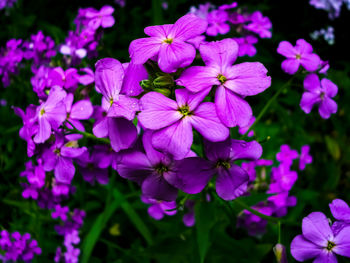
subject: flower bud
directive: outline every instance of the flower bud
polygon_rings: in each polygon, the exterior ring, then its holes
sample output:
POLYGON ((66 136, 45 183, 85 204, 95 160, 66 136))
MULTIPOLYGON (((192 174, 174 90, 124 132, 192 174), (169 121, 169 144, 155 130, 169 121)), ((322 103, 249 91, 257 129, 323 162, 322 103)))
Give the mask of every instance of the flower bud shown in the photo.
POLYGON ((161 88, 170 87, 174 85, 174 81, 171 75, 165 74, 167 75, 163 75, 159 76, 153 80, 153 84, 155 88, 161 88))
POLYGON ((286 254, 286 250, 284 246, 281 244, 276 244, 276 245, 273 249, 275 255, 278 263, 288 263, 287 260, 286 254))

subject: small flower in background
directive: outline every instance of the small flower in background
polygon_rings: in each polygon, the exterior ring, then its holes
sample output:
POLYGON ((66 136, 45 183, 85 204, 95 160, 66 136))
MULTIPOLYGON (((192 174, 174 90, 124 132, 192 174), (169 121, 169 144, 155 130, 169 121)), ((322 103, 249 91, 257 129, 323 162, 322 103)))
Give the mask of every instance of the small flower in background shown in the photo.
POLYGON ((337 112, 337 104, 332 98, 337 95, 338 90, 337 86, 333 82, 328 79, 324 78, 320 81, 319 77, 313 73, 307 76, 304 80, 304 87, 305 91, 302 96, 300 103, 300 107, 306 114, 310 113, 314 105, 318 105, 318 110, 320 115, 323 119, 327 119, 333 114, 337 112))
POLYGON ((289 41, 284 41, 280 42, 276 52, 288 58, 282 62, 282 69, 287 73, 292 75, 296 73, 301 65, 308 71, 312 72, 318 69, 320 62, 319 56, 313 53, 313 49, 311 45, 303 39, 298 39, 295 48, 289 41))
POLYGON ((313 159, 311 155, 309 154, 310 148, 310 146, 309 145, 305 145, 301 147, 301 152, 299 158, 299 168, 300 170, 304 170, 306 166, 306 164, 308 164, 312 163, 313 159))
POLYGON ((311 33, 310 36, 313 40, 316 40, 320 38, 321 37, 323 37, 326 42, 330 45, 333 45, 335 42, 334 28, 330 26, 326 27, 328 28, 317 30, 311 33))

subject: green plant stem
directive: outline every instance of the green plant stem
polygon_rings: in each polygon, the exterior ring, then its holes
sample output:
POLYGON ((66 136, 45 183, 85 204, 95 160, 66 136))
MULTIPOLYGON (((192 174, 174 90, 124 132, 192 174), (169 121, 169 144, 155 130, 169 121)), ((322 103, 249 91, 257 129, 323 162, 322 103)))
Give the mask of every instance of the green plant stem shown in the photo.
POLYGON ((295 75, 292 77, 280 88, 278 90, 269 100, 265 105, 263 109, 262 109, 254 122, 246 132, 245 134, 241 136, 241 140, 242 139, 246 138, 248 134, 255 126, 261 119, 274 101, 276 100, 283 90, 291 84, 295 77, 295 75))
POLYGON ((100 143, 110 144, 110 140, 106 138, 99 138, 92 134, 92 133, 81 131, 77 129, 70 129, 66 127, 65 126, 65 130, 71 132, 71 133, 80 134, 87 138, 97 141, 102 142, 100 143))

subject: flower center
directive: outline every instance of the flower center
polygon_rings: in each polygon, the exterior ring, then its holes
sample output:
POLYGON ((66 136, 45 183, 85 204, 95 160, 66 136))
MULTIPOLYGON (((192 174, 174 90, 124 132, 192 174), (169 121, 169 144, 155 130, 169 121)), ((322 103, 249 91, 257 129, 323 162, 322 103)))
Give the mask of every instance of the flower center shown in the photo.
POLYGON ((113 98, 110 98, 110 102, 109 100, 110 104, 111 107, 114 102, 113 98))
POLYGON ((186 105, 184 106, 179 108, 178 110, 184 117, 192 114, 188 105, 186 105))
POLYGON ((56 155, 60 156, 60 150, 61 149, 57 148, 53 151, 56 155))
POLYGON ((230 169, 231 167, 231 165, 229 161, 225 160, 218 160, 216 164, 216 168, 222 167, 226 169, 230 169))
POLYGON ((163 39, 163 43, 170 44, 172 44, 173 40, 172 38, 168 38, 164 40, 163 39))
POLYGON ((296 59, 299 60, 301 59, 301 55, 300 54, 296 54, 296 59))
POLYGON ((220 74, 217 76, 217 79, 221 82, 219 83, 224 84, 225 83, 227 79, 224 75, 220 74))
POLYGON ((155 171, 160 175, 162 175, 170 170, 169 169, 169 168, 163 164, 161 163, 160 163, 154 167, 155 171))
POLYGON ((40 116, 43 116, 45 113, 45 109, 43 107, 40 111, 40 116))
POLYGON ((323 100, 325 96, 325 92, 321 92, 320 95, 321 100, 323 100))
POLYGON ((333 242, 329 241, 328 242, 326 249, 329 251, 333 251, 331 250, 337 245, 333 242))

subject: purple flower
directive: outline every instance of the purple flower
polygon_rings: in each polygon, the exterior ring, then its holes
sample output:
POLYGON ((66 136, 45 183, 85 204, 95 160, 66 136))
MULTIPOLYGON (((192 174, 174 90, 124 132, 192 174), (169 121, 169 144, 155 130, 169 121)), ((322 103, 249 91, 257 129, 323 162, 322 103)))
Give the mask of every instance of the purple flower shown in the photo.
POLYGON ((350 227, 344 227, 338 234, 334 234, 329 224, 327 217, 322 212, 313 212, 303 219, 302 226, 302 230, 303 234, 295 237, 291 244, 291 253, 294 258, 299 261, 304 261, 310 259, 315 258, 314 262, 332 262, 336 263, 337 259, 335 254, 341 255, 346 257, 350 257, 350 227))
POLYGON ((244 26, 244 28, 259 35, 262 38, 271 38, 272 34, 271 32, 272 24, 268 17, 264 17, 260 11, 255 11, 255 12, 251 14, 250 19, 251 22, 247 25, 244 26))
POLYGON ((276 154, 276 159, 282 164, 289 168, 292 164, 294 159, 297 159, 298 157, 299 156, 297 151, 296 150, 292 150, 289 145, 285 144, 280 146, 280 152, 276 154))
POLYGON ((289 41, 282 41, 279 45, 276 52, 288 58, 282 62, 282 70, 289 74, 294 74, 298 71, 300 64, 308 71, 313 71, 317 70, 319 65, 321 61, 318 55, 315 54, 311 45, 303 39, 298 39, 294 48, 289 41))
POLYGON ((308 114, 310 113, 314 105, 318 105, 319 109, 319 113, 322 118, 327 119, 333 114, 337 112, 337 105, 335 101, 331 99, 337 94, 338 90, 337 86, 333 82, 328 79, 324 78, 320 81, 319 77, 314 73, 308 75, 304 80, 304 87, 306 91, 303 94, 300 102, 300 106, 303 111, 308 114))
POLYGON ((161 220, 164 216, 165 214, 171 216, 171 215, 175 215, 177 212, 176 208, 177 206, 175 201, 169 201, 171 202, 156 200, 154 199, 141 196, 142 203, 143 202, 147 204, 151 204, 151 206, 147 209, 149 215, 156 220, 161 220))
POLYGON ((261 157, 262 151, 260 144, 255 141, 249 142, 227 139, 226 141, 215 143, 206 141, 205 146, 206 157, 210 160, 205 163, 204 160, 202 166, 198 168, 192 167, 188 160, 185 160, 179 165, 176 176, 171 178, 170 183, 174 185, 183 191, 190 194, 196 194, 203 190, 213 175, 217 173, 216 182, 216 192, 223 200, 232 200, 240 196, 246 192, 249 179, 249 177, 246 171, 234 163, 237 160, 255 160, 261 157), (199 168, 199 171, 194 170, 199 168))
POLYGON ((259 40, 255 37, 251 35, 246 35, 248 36, 237 38, 232 38, 238 43, 239 47, 238 56, 241 57, 247 55, 251 57, 255 55, 257 51, 253 44, 256 44, 258 41, 259 40))
POLYGON ((176 102, 157 92, 150 92, 143 96, 140 101, 142 110, 138 117, 142 126, 155 131, 152 138, 152 143, 155 148, 171 153, 175 159, 181 159, 189 153, 193 140, 193 136, 192 127, 198 131, 206 139, 212 141, 224 141, 229 135, 229 130, 221 123, 216 114, 214 103, 208 102, 200 103, 204 98, 207 92, 206 91, 193 95, 185 89, 177 89, 175 92, 176 98, 176 102))
POLYGON ((232 39, 225 39, 223 40, 200 45, 200 53, 206 66, 194 66, 185 70, 177 81, 177 84, 184 86, 192 92, 197 92, 209 89, 215 85, 218 85, 215 96, 215 105, 218 116, 223 123, 228 127, 233 127, 237 125, 241 126, 246 126, 252 117, 252 110, 247 102, 243 98, 246 96, 251 96, 260 93, 269 87, 271 83, 271 78, 266 75, 267 71, 265 67, 260 62, 247 62, 232 66, 232 63, 236 60, 238 52, 238 44, 232 39))
POLYGON ((194 212, 195 201, 193 200, 186 200, 185 204, 185 208, 187 208, 187 214, 186 212, 183 216, 183 222, 185 226, 190 227, 194 226, 195 222, 195 210, 194 212))
POLYGON ((55 177, 58 182, 67 183, 69 184, 74 176, 75 172, 75 167, 74 167, 72 158, 78 157, 84 153, 87 150, 86 147, 79 148, 76 142, 72 141, 65 143, 63 138, 57 135, 55 142, 50 148, 44 150, 42 157, 44 161, 44 168, 46 171, 50 171, 54 170, 55 177))
POLYGON ((228 20, 228 15, 226 11, 222 10, 213 10, 208 14, 207 19, 208 23, 208 27, 206 31, 206 34, 210 36, 216 36, 219 34, 227 34, 230 30, 230 26, 226 23, 228 20))
POLYGON ((37 113, 36 113, 38 121, 39 127, 38 131, 34 138, 34 143, 42 143, 46 141, 50 137, 51 133, 51 128, 57 130, 66 118, 66 112, 64 104, 64 99, 66 96, 66 92, 62 89, 57 86, 51 89, 47 101, 41 104, 37 109, 37 113))
POLYGON ((206 21, 192 14, 188 14, 178 19, 175 23, 170 25, 152 26, 146 27, 144 31, 150 38, 145 38, 137 39, 131 42, 129 49, 129 51, 132 61, 136 64, 144 64, 148 59, 155 58, 161 70, 167 73, 175 72, 177 68, 189 66, 195 58, 196 50, 191 44, 186 43, 186 41, 195 37, 205 32, 207 25, 206 21))
POLYGON ((80 250, 81 249, 73 247, 75 246, 71 246, 73 245, 67 247, 67 251, 64 254, 65 262, 68 263, 78 263, 78 258, 80 254, 80 250))
POLYGON ((344 201, 340 199, 335 199, 329 205, 331 212, 333 216, 337 221, 333 223, 332 228, 332 229, 335 234, 339 233, 340 230, 347 226, 350 226, 350 208, 345 201, 344 201))
POLYGON ((300 155, 299 160, 299 168, 300 170, 304 170, 306 165, 312 163, 313 158, 312 157, 309 153, 310 150, 310 146, 309 145, 305 145, 303 146, 302 146, 300 155))
POLYGON ((73 91, 77 88, 79 77, 77 69, 73 68, 70 68, 65 71, 64 72, 62 68, 58 67, 57 67, 52 70, 51 70, 49 74, 49 78, 51 81, 50 85, 53 86, 59 86, 68 90, 73 91))
POLYGON ((101 26, 102 28, 106 28, 111 27, 114 25, 115 21, 113 16, 112 15, 114 11, 114 8, 110 6, 107 5, 102 7, 100 11, 97 11, 93 9, 92 10, 88 10, 85 14, 86 18, 90 19, 88 26, 95 30, 101 26))
POLYGON ((53 211, 51 215, 53 219, 59 218, 63 221, 66 221, 67 219, 67 214, 69 211, 68 205, 63 207, 59 204, 58 203, 55 207, 55 211, 53 211))

